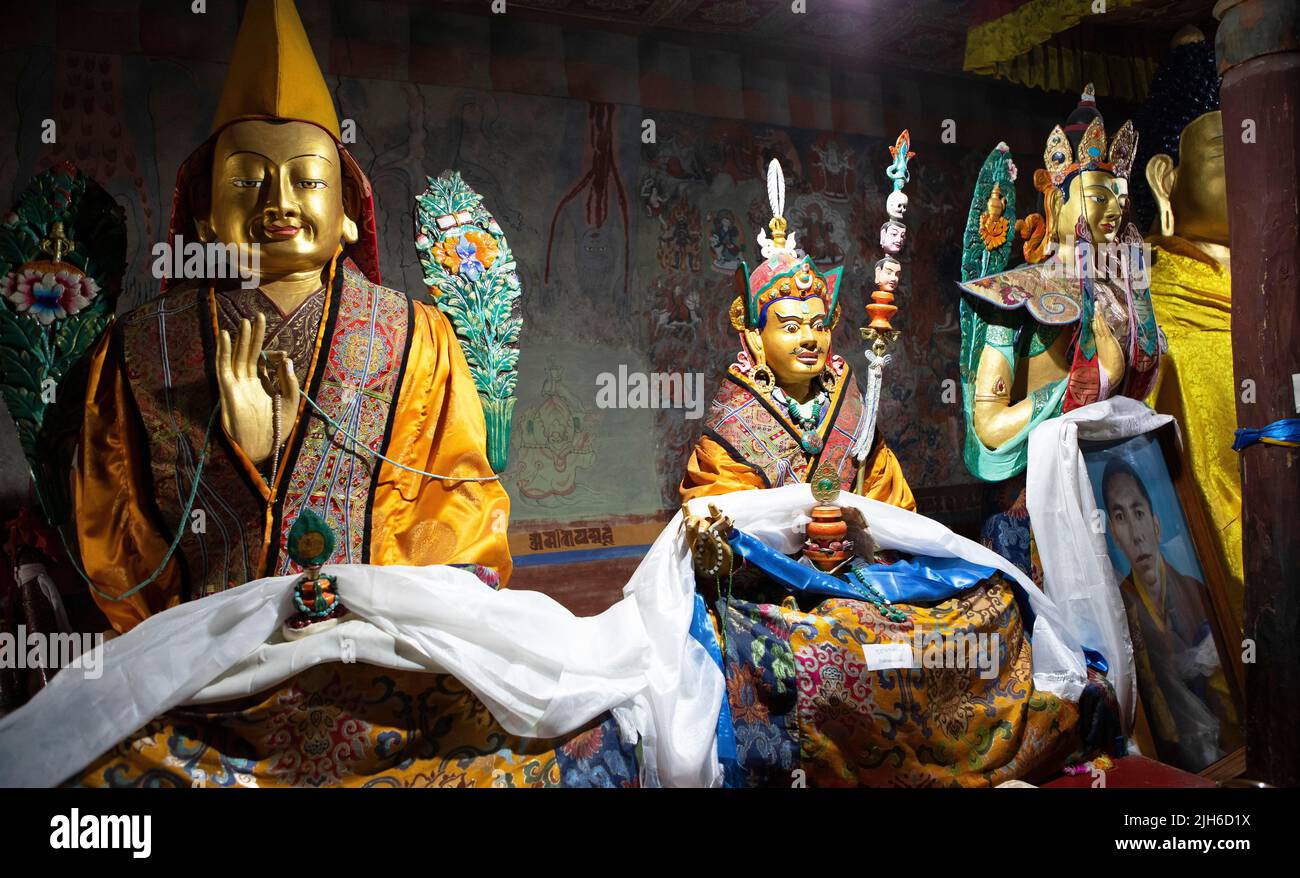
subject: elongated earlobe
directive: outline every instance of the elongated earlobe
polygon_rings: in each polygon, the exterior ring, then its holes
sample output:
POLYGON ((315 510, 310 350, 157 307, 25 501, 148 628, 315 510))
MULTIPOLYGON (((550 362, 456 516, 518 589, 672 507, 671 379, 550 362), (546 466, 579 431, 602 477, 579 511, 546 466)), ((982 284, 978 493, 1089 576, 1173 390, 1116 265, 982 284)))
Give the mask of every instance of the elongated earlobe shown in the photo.
POLYGON ((359 237, 358 228, 355 221, 345 215, 342 225, 342 238, 345 243, 349 244, 356 243, 359 237))
POLYGON ((1177 168, 1169 155, 1161 153, 1152 157, 1146 166, 1145 175, 1158 209, 1157 215, 1158 233, 1164 236, 1173 235, 1175 230, 1175 219, 1172 207, 1172 194, 1177 178, 1177 168))

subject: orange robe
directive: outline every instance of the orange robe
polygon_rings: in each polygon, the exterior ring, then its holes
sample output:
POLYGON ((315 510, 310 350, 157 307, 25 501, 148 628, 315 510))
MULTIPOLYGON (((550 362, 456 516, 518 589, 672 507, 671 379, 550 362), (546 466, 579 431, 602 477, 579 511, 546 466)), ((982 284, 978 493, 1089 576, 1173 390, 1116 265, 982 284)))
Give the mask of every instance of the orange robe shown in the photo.
MULTIPOLYGON (((174 289, 120 319, 99 342, 92 356, 81 445, 74 481, 78 537, 84 568, 96 585, 95 598, 115 629, 124 631, 170 606, 265 576, 298 571, 286 555, 285 536, 300 510, 311 507, 335 529, 336 549, 329 563, 409 564, 476 563, 495 568, 505 584, 512 568, 506 537, 510 501, 499 482, 454 482, 432 479, 383 462, 338 436, 315 411, 300 400, 296 420, 286 404, 286 438, 278 475, 273 486, 213 419, 218 397, 213 369, 216 310, 213 291, 193 285, 174 289), (204 448, 208 451, 192 512, 183 516, 204 448), (130 597, 116 599, 157 571, 156 579, 130 597), (167 558, 177 528, 183 532, 177 551, 167 558)), ((490 477, 481 405, 460 346, 442 312, 366 280, 351 263, 343 263, 333 275, 304 390, 367 447, 412 468, 454 477, 490 477)))
POLYGON ((828 411, 818 431, 824 449, 816 456, 808 454, 799 444, 799 430, 738 372, 729 370, 711 407, 704 434, 693 451, 679 490, 683 501, 741 490, 775 487, 794 481, 808 482, 820 466, 829 465, 836 469, 844 489, 915 512, 915 500, 898 461, 878 432, 868 457, 859 464, 847 454, 862 417, 862 398, 848 364, 830 396, 828 411))

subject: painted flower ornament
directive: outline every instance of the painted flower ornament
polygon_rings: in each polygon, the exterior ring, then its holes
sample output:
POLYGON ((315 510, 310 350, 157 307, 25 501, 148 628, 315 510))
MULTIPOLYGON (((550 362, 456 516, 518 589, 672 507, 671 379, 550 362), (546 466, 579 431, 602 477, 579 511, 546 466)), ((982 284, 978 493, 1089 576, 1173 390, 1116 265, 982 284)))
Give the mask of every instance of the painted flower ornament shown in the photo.
POLYGON ((476 281, 496 260, 498 253, 498 248, 495 241, 491 236, 478 231, 468 230, 460 235, 448 236, 433 247, 436 260, 450 273, 463 276, 472 281, 476 281))
POLYGON ((89 305, 99 290, 94 280, 73 270, 43 271, 25 266, 7 275, 3 281, 2 293, 15 307, 18 312, 28 314, 46 327, 57 320, 77 314, 89 305))
POLYGON ((0 293, 12 303, 18 312, 27 314, 46 327, 55 321, 77 314, 89 306, 99 291, 97 283, 75 266, 63 260, 77 248, 64 234, 63 223, 55 221, 52 225, 48 236, 41 241, 40 248, 44 258, 28 262, 8 273, 0 284, 0 293))
POLYGON ((514 255, 496 218, 484 207, 481 196, 467 185, 458 172, 448 171, 436 178, 427 178, 428 188, 416 198, 415 243, 426 286, 439 310, 449 319, 464 354, 483 406, 486 425, 488 458, 495 472, 503 472, 507 464, 522 326, 521 287, 514 255))
POLYGON ((45 519, 60 528, 70 524, 73 505, 68 477, 81 423, 87 373, 81 366, 110 323, 125 267, 126 235, 124 210, 108 192, 70 163, 60 162, 34 177, 0 223, 0 402, 9 412, 33 480, 35 498, 45 519))

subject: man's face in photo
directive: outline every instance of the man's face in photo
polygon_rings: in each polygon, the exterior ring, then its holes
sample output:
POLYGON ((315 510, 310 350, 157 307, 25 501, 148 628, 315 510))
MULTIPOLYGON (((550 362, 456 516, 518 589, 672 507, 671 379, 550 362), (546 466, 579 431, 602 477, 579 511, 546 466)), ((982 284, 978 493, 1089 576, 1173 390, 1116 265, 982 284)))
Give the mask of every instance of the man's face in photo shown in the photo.
POLYGON ((1160 524, 1134 478, 1125 472, 1112 477, 1103 488, 1111 534, 1143 583, 1155 583, 1158 574, 1160 554, 1160 524))

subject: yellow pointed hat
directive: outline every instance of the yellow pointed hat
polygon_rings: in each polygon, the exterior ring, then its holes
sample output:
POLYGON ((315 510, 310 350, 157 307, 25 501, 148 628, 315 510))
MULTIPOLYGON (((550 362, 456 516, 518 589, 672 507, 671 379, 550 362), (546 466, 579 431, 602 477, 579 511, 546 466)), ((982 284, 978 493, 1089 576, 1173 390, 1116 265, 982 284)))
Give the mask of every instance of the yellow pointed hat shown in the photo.
POLYGON ((336 110, 293 0, 249 0, 236 41, 227 78, 212 127, 213 134, 232 123, 246 119, 271 118, 306 121, 321 127, 339 141, 340 131, 336 110))

